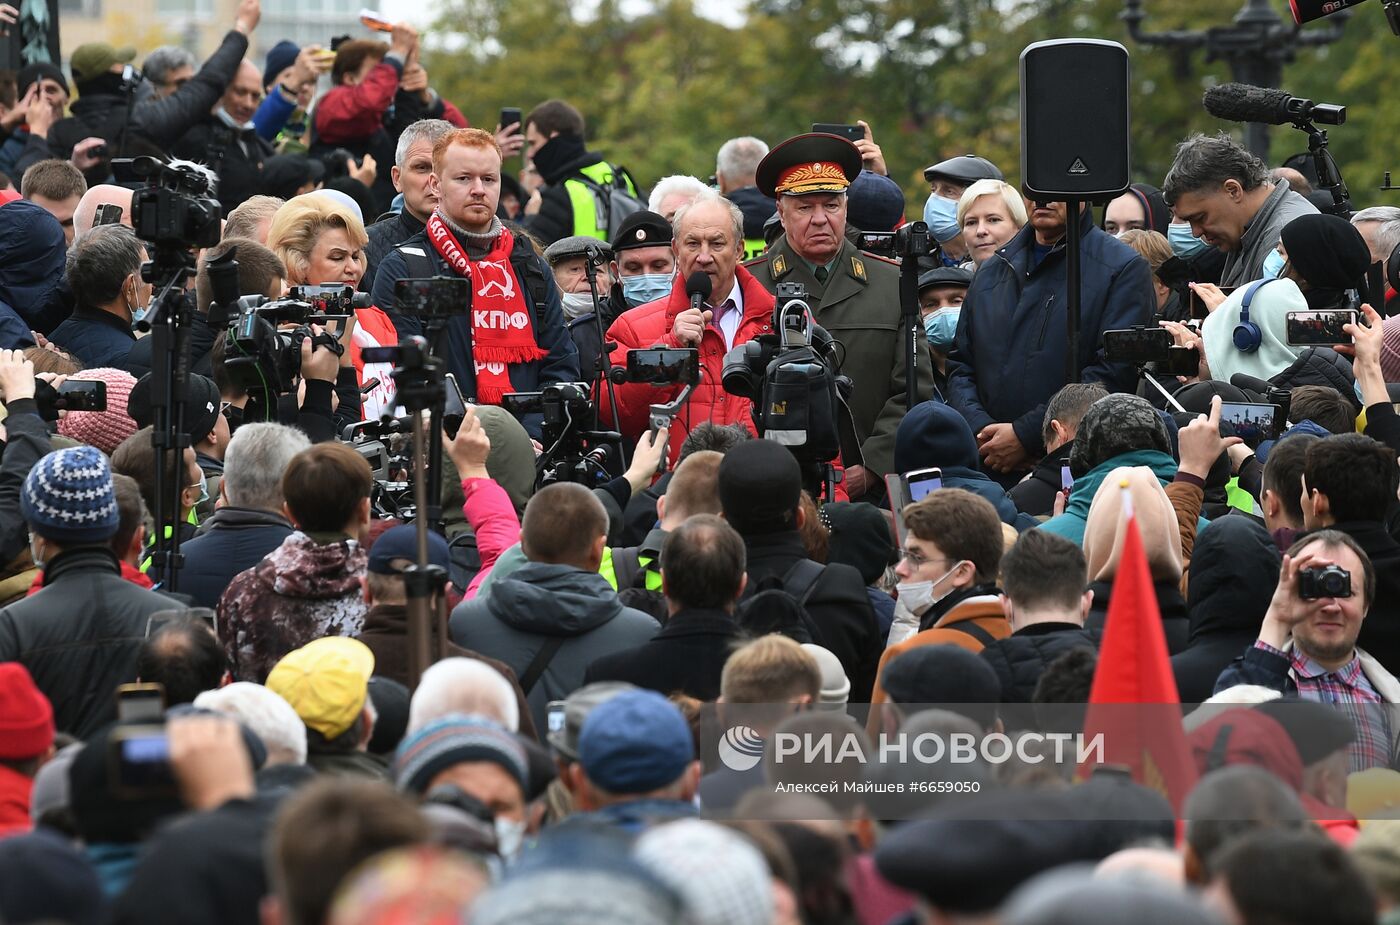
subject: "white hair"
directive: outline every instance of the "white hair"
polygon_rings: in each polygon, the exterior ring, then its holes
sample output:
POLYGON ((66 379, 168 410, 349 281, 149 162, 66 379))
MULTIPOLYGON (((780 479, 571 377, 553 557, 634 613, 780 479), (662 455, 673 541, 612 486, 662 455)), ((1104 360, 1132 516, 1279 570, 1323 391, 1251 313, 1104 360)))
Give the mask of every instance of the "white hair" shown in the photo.
POLYGON ((736 204, 716 191, 707 187, 689 202, 677 210, 672 221, 673 234, 678 240, 683 222, 693 208, 703 205, 717 204, 725 208, 730 215, 736 240, 742 242, 744 235, 743 231, 744 217, 742 212, 736 204))
POLYGON ((999 195, 1002 199, 1010 217, 1016 224, 1018 228, 1024 226, 1028 220, 1023 198, 1015 188, 1003 181, 990 178, 984 178, 973 183, 967 187, 959 199, 956 210, 956 220, 960 228, 963 224, 966 214, 976 199, 989 195, 999 195))
POLYGON ((755 176, 757 167, 770 150, 768 145, 760 139, 752 136, 741 136, 727 141, 721 146, 717 154, 717 173, 731 183, 742 180, 751 179, 755 176))
POLYGON ((514 689, 503 675, 484 661, 462 657, 452 657, 436 662, 424 672, 410 702, 409 719, 406 734, 410 735, 432 722, 450 714, 474 714, 488 717, 512 732, 519 731, 519 709, 514 689))
POLYGON ((406 165, 409 149, 421 140, 427 140, 433 147, 443 137, 456 129, 451 123, 442 119, 423 119, 412 123, 403 130, 398 139, 395 155, 395 164, 402 169, 406 165))
POLYGON ((1387 257, 1400 243, 1400 208, 1388 206, 1377 206, 1364 209, 1354 214, 1350 220, 1353 225, 1371 222, 1380 223, 1375 236, 1379 251, 1387 257))
POLYGON ((234 682, 224 687, 200 693, 193 702, 193 707, 211 710, 233 717, 261 739, 268 752, 267 765, 286 764, 300 765, 305 763, 307 750, 306 727, 296 712, 282 697, 262 685, 248 682, 234 682))
POLYGON ((230 505, 239 507, 280 512, 284 501, 281 488, 281 479, 292 458, 300 452, 310 447, 310 441, 300 429, 276 423, 258 422, 243 425, 235 432, 226 449, 222 489, 230 505))
POLYGON ((694 176, 684 175, 671 175, 663 178, 656 183, 651 192, 648 202, 648 210, 661 214, 661 205, 666 198, 674 194, 687 195, 697 195, 710 189, 704 182, 694 176))

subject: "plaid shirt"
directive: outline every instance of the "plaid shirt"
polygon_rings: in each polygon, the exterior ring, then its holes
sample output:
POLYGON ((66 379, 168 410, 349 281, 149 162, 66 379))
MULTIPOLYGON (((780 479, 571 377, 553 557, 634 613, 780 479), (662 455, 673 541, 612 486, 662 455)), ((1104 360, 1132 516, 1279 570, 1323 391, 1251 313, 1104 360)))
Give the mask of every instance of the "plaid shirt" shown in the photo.
POLYGON ((1356 739, 1350 750, 1352 772, 1377 767, 1388 768, 1392 765, 1390 728, 1387 709, 1383 706, 1384 702, 1364 674, 1360 658, 1356 656, 1342 668, 1330 672, 1294 647, 1288 653, 1256 640, 1255 647, 1288 660, 1300 698, 1317 702, 1341 705, 1350 716, 1356 731, 1356 739))

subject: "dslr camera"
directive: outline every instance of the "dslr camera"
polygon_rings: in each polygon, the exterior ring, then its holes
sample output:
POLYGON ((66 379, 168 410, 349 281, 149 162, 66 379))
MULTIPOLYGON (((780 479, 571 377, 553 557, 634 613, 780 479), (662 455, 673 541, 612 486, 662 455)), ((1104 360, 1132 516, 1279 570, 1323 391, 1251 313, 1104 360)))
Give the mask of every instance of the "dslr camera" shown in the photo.
POLYGON ((222 208, 213 194, 215 180, 205 168, 191 162, 173 160, 166 162, 152 156, 113 160, 112 167, 115 178, 120 182, 146 181, 146 185, 134 192, 131 209, 133 229, 137 237, 154 245, 182 250, 212 247, 220 241, 222 208))
POLYGON ((1298 593, 1301 600, 1315 600, 1323 598, 1343 598, 1352 596, 1351 572, 1336 565, 1313 567, 1301 570, 1298 574, 1298 593))

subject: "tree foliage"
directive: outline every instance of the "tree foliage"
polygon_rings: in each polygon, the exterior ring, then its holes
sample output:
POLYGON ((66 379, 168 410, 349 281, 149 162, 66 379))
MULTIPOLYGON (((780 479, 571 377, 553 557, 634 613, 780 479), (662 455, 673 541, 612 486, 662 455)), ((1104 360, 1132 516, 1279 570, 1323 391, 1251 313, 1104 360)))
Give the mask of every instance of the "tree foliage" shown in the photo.
MULTIPOLYGON (((615 163, 625 164, 644 185, 672 172, 710 176, 719 144, 735 135, 756 134, 771 144, 807 129, 812 122, 869 122, 914 216, 927 192, 920 171, 929 164, 953 154, 975 152, 995 160, 1013 182, 1019 179, 1019 54, 1031 42, 1070 36, 1105 38, 1125 43, 1132 60, 1133 178, 1160 185, 1176 143, 1194 131, 1240 130, 1206 114, 1199 103, 1204 88, 1230 78, 1225 62, 1206 62, 1202 52, 1137 46, 1127 36, 1118 0, 750 0, 742 27, 729 27, 698 15, 691 0, 659 0, 641 15, 625 15, 618 0, 602 0, 586 19, 566 0, 451 0, 435 31, 436 50, 426 60, 435 85, 476 123, 490 128, 500 106, 529 107, 552 96, 570 100, 587 116, 590 143, 615 163)), ((1386 200, 1372 189, 1390 167, 1387 124, 1400 110, 1400 47, 1382 24, 1379 10, 1359 7, 1340 44, 1322 50, 1303 50, 1285 72, 1284 87, 1301 96, 1350 104, 1349 121, 1332 130, 1332 148, 1360 206, 1386 200)), ((1237 7, 1208 0, 1147 0, 1148 31, 1227 25, 1237 7)), ((1306 137, 1290 128, 1273 129, 1274 163, 1306 147, 1306 137)))

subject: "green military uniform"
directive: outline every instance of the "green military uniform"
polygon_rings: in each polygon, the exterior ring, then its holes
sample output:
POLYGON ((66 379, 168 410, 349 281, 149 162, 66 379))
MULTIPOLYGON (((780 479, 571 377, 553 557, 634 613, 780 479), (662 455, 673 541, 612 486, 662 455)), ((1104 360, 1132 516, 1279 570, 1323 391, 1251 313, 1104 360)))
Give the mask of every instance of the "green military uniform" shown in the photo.
MULTIPOLYGON (((881 478, 892 469, 896 428, 907 411, 905 339, 899 292, 900 270, 895 262, 861 251, 846 240, 832 264, 825 284, 818 282, 811 266, 794 252, 785 235, 778 238, 762 258, 743 264, 770 292, 781 282, 801 282, 807 289, 816 321, 845 347, 842 373, 850 378, 855 388, 849 402, 866 467, 881 478)), ((925 338, 919 337, 916 396, 931 396, 933 389, 932 361, 925 338)))

